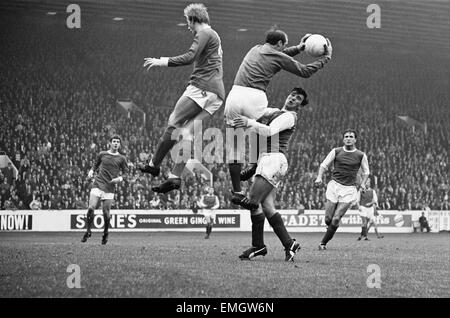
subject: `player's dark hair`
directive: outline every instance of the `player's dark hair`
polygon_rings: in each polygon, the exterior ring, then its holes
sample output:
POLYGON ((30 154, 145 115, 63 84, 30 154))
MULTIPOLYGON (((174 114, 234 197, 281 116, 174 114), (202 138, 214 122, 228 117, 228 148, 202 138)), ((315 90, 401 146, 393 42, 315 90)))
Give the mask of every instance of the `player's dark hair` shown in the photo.
POLYGON ((357 138, 357 134, 356 130, 349 128, 350 129, 346 129, 343 133, 342 136, 344 137, 346 133, 350 132, 354 134, 356 140, 357 138))
POLYGON ((303 100, 301 104, 302 106, 306 106, 309 102, 308 97, 306 92, 303 88, 299 87, 296 87, 292 89, 292 92, 294 92, 298 94, 303 96, 303 100))
POLYGON ((273 28, 269 29, 266 33, 265 43, 268 43, 272 45, 275 45, 281 40, 283 44, 286 44, 288 38, 286 33, 276 27, 271 27, 273 28))
POLYGON ((184 9, 184 14, 187 19, 192 22, 195 23, 195 22, 200 23, 205 23, 210 24, 210 21, 207 9, 204 5, 205 4, 198 3, 194 3, 189 5, 184 9))
POLYGON ((109 140, 109 142, 112 142, 113 139, 118 139, 120 142, 121 144, 121 137, 120 136, 116 134, 117 135, 112 135, 109 140))

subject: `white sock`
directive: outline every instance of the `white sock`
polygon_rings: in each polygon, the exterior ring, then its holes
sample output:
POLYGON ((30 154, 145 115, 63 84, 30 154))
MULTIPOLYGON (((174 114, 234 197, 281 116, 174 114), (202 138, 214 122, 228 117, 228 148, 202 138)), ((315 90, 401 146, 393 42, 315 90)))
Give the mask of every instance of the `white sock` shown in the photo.
POLYGON ((174 173, 169 173, 168 178, 175 178, 179 179, 180 177, 173 174, 174 173))

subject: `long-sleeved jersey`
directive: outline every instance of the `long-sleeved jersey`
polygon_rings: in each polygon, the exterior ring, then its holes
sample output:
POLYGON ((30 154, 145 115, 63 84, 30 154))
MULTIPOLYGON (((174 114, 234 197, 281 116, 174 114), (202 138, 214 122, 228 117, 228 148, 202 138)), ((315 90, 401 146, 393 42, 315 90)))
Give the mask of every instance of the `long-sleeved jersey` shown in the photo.
POLYGON ((265 115, 256 121, 257 120, 248 119, 248 125, 254 129, 259 136, 259 138, 267 137, 267 144, 260 141, 261 148, 259 152, 275 153, 280 152, 286 155, 289 141, 296 128, 297 116, 295 112, 288 111, 271 108, 269 108, 265 115))
POLYGON ((331 58, 324 56, 309 64, 305 65, 295 60, 292 56, 296 55, 301 51, 295 46, 287 48, 282 52, 275 50, 273 47, 267 44, 254 46, 246 55, 238 70, 234 81, 234 85, 249 87, 261 90, 265 92, 270 81, 275 74, 282 70, 284 70, 301 77, 308 78, 323 67, 331 58))
POLYGON ((188 83, 202 90, 208 91, 216 94, 220 99, 225 100, 225 91, 223 81, 222 50, 220 37, 211 27, 207 27, 195 33, 193 42, 188 52, 184 53, 184 54, 168 58, 168 66, 173 67, 194 64, 193 72, 188 83))
POLYGON ((114 154, 108 151, 101 151, 98 155, 92 169, 96 173, 97 171, 92 188, 98 188, 106 193, 114 193, 115 185, 111 183, 111 180, 119 176, 120 170, 123 173, 125 173, 127 169, 127 162, 126 157, 119 153, 114 154))

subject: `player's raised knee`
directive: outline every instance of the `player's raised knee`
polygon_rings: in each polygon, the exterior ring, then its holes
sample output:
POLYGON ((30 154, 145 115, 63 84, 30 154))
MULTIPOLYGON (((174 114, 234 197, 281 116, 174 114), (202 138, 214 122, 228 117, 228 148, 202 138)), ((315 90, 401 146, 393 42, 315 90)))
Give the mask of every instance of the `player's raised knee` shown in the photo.
POLYGON ((332 225, 337 228, 338 226, 339 228, 340 219, 338 218, 333 218, 331 221, 331 225, 332 225))

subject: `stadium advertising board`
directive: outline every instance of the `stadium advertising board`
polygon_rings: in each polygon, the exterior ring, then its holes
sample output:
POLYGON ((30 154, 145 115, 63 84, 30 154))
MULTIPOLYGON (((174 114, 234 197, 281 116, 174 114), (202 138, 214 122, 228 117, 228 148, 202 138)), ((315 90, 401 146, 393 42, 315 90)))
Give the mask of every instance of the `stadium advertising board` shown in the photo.
POLYGON ((427 218, 428 221, 432 232, 449 231, 450 231, 450 212, 448 211, 429 211, 427 218))
MULTIPOLYGON (((311 212, 302 214, 292 215, 282 215, 283 218, 287 227, 322 227, 326 226, 325 221, 325 214, 321 211, 311 211, 311 212)), ((397 213, 381 214, 374 219, 379 227, 412 227, 411 214, 397 213)), ((349 212, 341 218, 340 227, 361 227, 362 223, 362 219, 358 212, 349 212)))
MULTIPOLYGON (((289 232, 323 232, 326 227, 324 211, 318 210, 309 210, 304 212, 306 213, 299 214, 294 210, 289 211, 281 211, 280 213, 289 232)), ((410 233, 412 228, 412 222, 411 213, 407 212, 389 211, 380 211, 380 215, 376 217, 375 221, 382 232, 389 233, 410 233)), ((342 217, 340 224, 339 231, 342 232, 356 233, 361 231, 362 219, 358 211, 350 210, 342 217)))
POLYGON ((16 213, 12 214, 4 214, 0 215, 0 231, 28 231, 32 230, 33 217, 31 214, 16 213))
MULTIPOLYGON (((188 210, 112 210, 110 223, 112 231, 136 232, 149 231, 181 231, 204 232, 206 224, 204 216, 200 213, 196 214, 188 210)), ((25 231, 48 232, 84 231, 86 227, 86 210, 63 210, 15 211, 6 210, 0 212, 0 231, 25 231)), ((289 232, 322 232, 326 230, 324 210, 307 210, 303 213, 299 214, 297 210, 279 210, 289 232)), ((376 219, 380 233, 412 233, 413 229, 414 212, 384 211, 379 211, 380 215, 376 219)), ((224 231, 235 232, 240 231, 251 232, 251 227, 250 213, 246 210, 217 210, 215 220, 214 231, 224 231)), ((430 211, 427 217, 433 232, 450 231, 450 211, 430 211)), ((362 221, 357 210, 349 210, 341 221, 339 232, 346 233, 360 233, 362 221)), ((95 211, 93 231, 101 231, 104 225, 101 209, 95 211)), ((269 232, 273 230, 266 221, 265 231, 269 232)))
MULTIPOLYGON (((203 230, 206 225, 206 222, 204 216, 200 214, 175 214, 168 213, 164 214, 112 214, 110 222, 111 229, 170 229, 187 228, 185 229, 200 228, 203 230)), ((231 229, 240 227, 240 214, 217 214, 215 220, 214 228, 229 228, 231 229)), ((86 214, 71 214, 71 230, 86 229, 86 214)), ((102 215, 96 214, 93 221, 94 228, 101 229, 104 227, 104 223, 102 215)))

